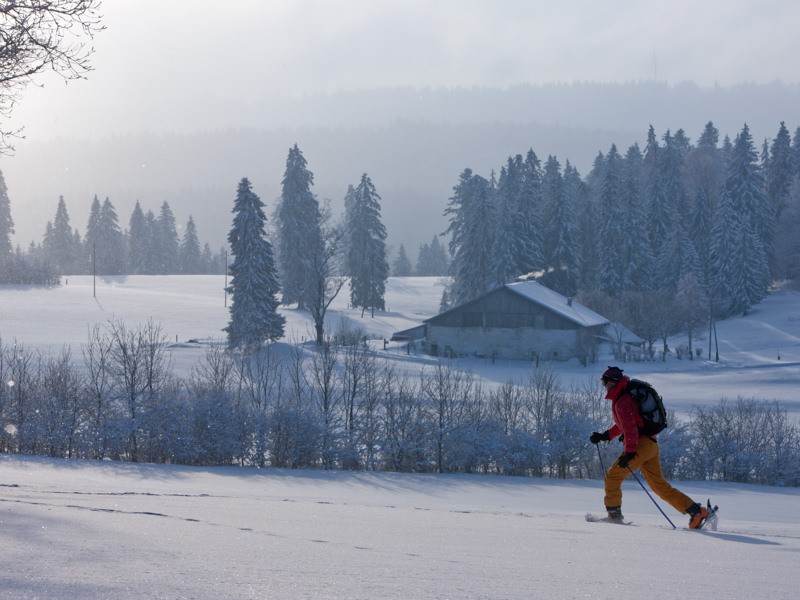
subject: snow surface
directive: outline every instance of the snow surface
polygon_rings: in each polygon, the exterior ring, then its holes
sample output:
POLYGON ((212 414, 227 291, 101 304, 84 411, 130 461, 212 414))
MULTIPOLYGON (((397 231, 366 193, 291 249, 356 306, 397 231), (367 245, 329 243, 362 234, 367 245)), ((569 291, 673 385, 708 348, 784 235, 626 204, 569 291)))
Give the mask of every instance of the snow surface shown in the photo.
MULTIPOLYGON (((658 598, 794 599, 800 588, 800 490, 710 482, 672 482, 698 501, 710 498, 721 507, 718 531, 687 531, 685 518, 658 501, 679 529, 674 531, 635 481, 626 481, 624 510, 634 527, 584 522, 584 513, 602 511, 602 482, 468 475, 424 475, 180 467, 63 460, 0 455, 0 536, 4 543, 0 598, 32 599, 137 598, 374 599, 658 598)), ((77 361, 91 325, 119 319, 131 328, 152 318, 172 342, 171 352, 176 372, 188 368, 220 334, 227 321, 222 277, 129 277, 98 281, 94 298, 91 277, 72 277, 59 289, 0 288, 0 335, 3 343, 54 353, 69 345, 77 361)), ((673 407, 689 410, 693 403, 716 402, 723 395, 779 399, 794 415, 800 412, 797 395, 800 372, 800 293, 785 289, 773 293, 746 317, 718 324, 721 362, 677 360, 622 365, 628 373, 654 382, 673 407)), ((412 327, 437 312, 442 283, 437 278, 390 279, 387 291, 387 312, 371 317, 347 309, 345 293, 332 307, 328 328, 361 327, 381 350, 392 332, 412 327)), ((523 380, 531 366, 523 362, 468 359, 460 363, 487 381, 523 380)), ((610 358, 601 356, 600 363, 583 367, 571 361, 554 367, 565 380, 594 382, 610 358)), ((411 370, 433 364, 433 360, 390 342, 384 355, 411 370)), ((287 309, 287 337, 296 343, 312 337, 312 329, 305 313, 287 309)))
MULTIPOLYGON (((0 339, 5 346, 16 343, 28 348, 56 354, 69 345, 76 361, 81 359, 81 346, 86 344, 90 327, 118 320, 131 329, 150 320, 160 325, 171 345, 170 352, 176 373, 185 372, 203 356, 208 343, 221 342, 229 317, 224 291, 224 276, 133 276, 96 279, 85 276, 67 278, 62 286, 49 289, 0 286, 0 339)), ((779 400, 791 414, 800 416, 800 292, 783 288, 772 293, 745 317, 717 323, 720 362, 708 360, 708 336, 706 331, 696 331, 694 345, 704 350, 701 358, 679 360, 672 354, 666 360, 620 364, 627 374, 650 381, 658 388, 670 408, 685 414, 697 403, 716 402, 723 396, 779 400)), ((434 365, 435 359, 419 353, 407 353, 406 343, 385 342, 395 332, 411 328, 437 313, 445 281, 436 277, 389 278, 386 293, 386 312, 376 312, 374 317, 348 308, 348 287, 343 288, 326 316, 327 332, 360 328, 373 340, 371 344, 402 369, 417 370, 434 365)), ((489 382, 526 381, 532 367, 529 362, 468 358, 457 363, 489 382)), ((603 354, 597 363, 583 367, 575 361, 551 363, 565 384, 595 384, 606 365, 617 361, 603 354)), ((282 308, 286 321, 286 341, 299 344, 314 339, 314 327, 307 312, 282 308)), ((685 342, 685 337, 670 340, 671 349, 685 342)))
POLYGON ((797 568, 800 553, 799 490, 696 482, 679 485, 697 500, 709 494, 721 507, 718 531, 698 532, 685 529, 686 517, 667 513, 680 529, 673 530, 634 481, 625 483, 625 514, 636 526, 628 527, 584 521, 584 512, 601 507, 602 491, 600 481, 566 481, 485 476, 388 474, 180 467, 72 461, 0 456, 0 533, 4 542, 0 598, 83 598, 434 599, 716 598, 749 600, 796 598, 800 577, 797 568))

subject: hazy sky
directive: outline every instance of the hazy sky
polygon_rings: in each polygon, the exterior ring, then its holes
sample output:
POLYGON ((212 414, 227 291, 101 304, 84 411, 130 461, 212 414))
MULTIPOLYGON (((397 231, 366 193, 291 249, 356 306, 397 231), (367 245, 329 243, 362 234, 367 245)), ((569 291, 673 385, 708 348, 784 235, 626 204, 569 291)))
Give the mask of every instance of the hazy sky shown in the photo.
POLYGON ((95 38, 94 70, 88 81, 65 83, 49 77, 44 87, 29 88, 14 114, 14 123, 25 125, 27 138, 40 140, 65 135, 88 137, 140 131, 188 131, 240 126, 234 102, 256 102, 259 98, 391 86, 506 86, 524 82, 631 81, 657 78, 672 83, 690 80, 701 86, 747 82, 800 82, 796 59, 800 54, 800 1, 780 0, 358 0, 105 0, 102 10, 107 29, 95 38))

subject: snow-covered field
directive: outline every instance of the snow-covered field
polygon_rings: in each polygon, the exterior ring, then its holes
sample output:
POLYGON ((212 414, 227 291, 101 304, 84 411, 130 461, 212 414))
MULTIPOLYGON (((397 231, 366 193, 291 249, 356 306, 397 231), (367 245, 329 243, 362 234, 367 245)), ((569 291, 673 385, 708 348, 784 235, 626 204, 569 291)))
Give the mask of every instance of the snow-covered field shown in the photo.
MULTIPOLYGON (((224 291, 224 276, 133 276, 92 280, 88 277, 69 277, 62 286, 52 289, 0 287, 0 339, 5 346, 16 342, 28 348, 57 353, 68 344, 76 360, 81 360, 81 346, 86 343, 90 327, 118 319, 131 328, 150 320, 160 325, 171 346, 170 353, 176 373, 186 372, 203 355, 208 342, 221 342, 229 317, 224 291)), ((704 331, 696 332, 695 347, 703 348, 703 358, 690 361, 669 356, 667 361, 621 364, 627 374, 652 381, 675 411, 686 412, 696 403, 716 402, 724 395, 734 399, 738 396, 778 400, 792 413, 800 416, 800 292, 784 289, 773 293, 746 317, 717 323, 720 362, 708 361, 708 337, 704 331)), ((361 316, 361 311, 348 309, 348 290, 346 286, 332 305, 326 320, 326 331, 334 333, 343 328, 362 329, 383 353, 383 339, 390 340, 392 333, 421 324, 422 320, 437 314, 444 282, 439 278, 390 278, 386 290, 387 312, 361 316)), ((474 358, 458 360, 460 366, 493 383, 527 379, 531 365, 523 361, 500 361, 474 358)), ((597 382, 600 372, 614 359, 602 355, 597 364, 584 367, 573 361, 552 364, 564 382, 597 382)), ((286 319, 286 340, 293 343, 313 340, 313 325, 308 313, 282 309, 286 319)), ((404 344, 389 342, 384 355, 413 372, 436 360, 421 354, 408 355, 404 344)), ((671 348, 685 342, 685 338, 670 341, 671 348)))
POLYGON ((800 582, 797 566, 800 553, 800 490, 703 483, 681 484, 682 489, 699 499, 710 495, 721 507, 718 531, 700 532, 685 530, 685 517, 668 513, 679 529, 674 531, 633 481, 625 485, 625 511, 633 527, 584 522, 584 512, 602 507, 602 489, 599 481, 564 481, 482 476, 383 474, 181 467, 79 462, 0 456, 0 533, 4 545, 0 598, 327 599, 557 599, 598 598, 619 600, 649 598, 795 599, 800 582))
MULTIPOLYGON (((484 598, 489 599, 658 598, 794 599, 800 588, 800 490, 702 482, 672 482, 699 501, 709 497, 721 507, 718 531, 696 532, 685 530, 686 519, 660 503, 680 529, 674 531, 634 480, 626 483, 624 509, 633 527, 584 522, 585 512, 602 510, 602 483, 480 476, 254 470, 82 462, 0 455, 0 535, 4 545, 0 598, 48 599, 121 598, 289 598, 484 598)), ((175 371, 187 370, 227 323, 222 277, 132 277, 98 281, 94 297, 92 278, 72 277, 55 290, 0 288, 0 334, 3 342, 56 353, 69 344, 77 361, 91 325, 118 319, 131 326, 153 319, 173 344, 171 351, 175 371)), ((627 372, 654 382, 673 408, 686 411, 693 403, 716 402, 722 395, 778 399, 795 415, 800 413, 800 293, 783 289, 774 293, 746 317, 718 324, 721 362, 677 360, 623 365, 627 372)), ((434 278, 390 279, 386 311, 373 319, 346 308, 346 293, 333 306, 328 328, 361 326, 382 350, 383 340, 437 312, 442 285, 434 278)), ((531 365, 470 359, 461 364, 491 382, 524 378, 531 365)), ((608 360, 605 356, 597 365, 555 364, 556 371, 566 380, 595 381, 608 360)), ((385 356, 413 370, 433 361, 390 342, 385 356)), ((306 315, 286 310, 288 339, 299 342, 312 334, 306 315)))

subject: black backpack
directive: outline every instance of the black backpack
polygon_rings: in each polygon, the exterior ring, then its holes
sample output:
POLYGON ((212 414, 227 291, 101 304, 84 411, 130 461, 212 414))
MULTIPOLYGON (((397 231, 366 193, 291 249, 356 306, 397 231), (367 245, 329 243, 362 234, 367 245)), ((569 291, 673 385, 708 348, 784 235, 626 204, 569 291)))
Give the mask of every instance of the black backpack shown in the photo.
POLYGON ((667 417, 662 398, 654 388, 647 382, 635 379, 631 379, 628 384, 627 391, 637 404, 640 414, 644 422, 643 426, 639 428, 639 433, 648 436, 656 435, 662 431, 667 427, 667 417))

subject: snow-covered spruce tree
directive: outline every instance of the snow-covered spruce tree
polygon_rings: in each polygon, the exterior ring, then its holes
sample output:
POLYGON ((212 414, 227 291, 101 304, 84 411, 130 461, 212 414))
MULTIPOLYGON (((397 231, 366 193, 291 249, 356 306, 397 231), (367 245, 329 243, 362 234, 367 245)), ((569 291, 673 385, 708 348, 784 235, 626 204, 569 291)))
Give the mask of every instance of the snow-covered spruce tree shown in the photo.
POLYGON ((800 178, 800 127, 797 127, 793 135, 790 155, 791 155, 790 161, 792 170, 792 175, 796 178, 800 178))
POLYGON ((495 278, 494 285, 501 285, 531 271, 541 269, 544 265, 542 246, 544 233, 541 223, 541 182, 542 176, 540 162, 531 149, 524 160, 521 155, 509 157, 499 176, 496 193, 496 221, 497 233, 494 238, 494 246, 492 254, 492 267, 495 278))
POLYGON ((11 240, 11 236, 14 232, 14 223, 11 215, 10 202, 8 195, 7 188, 2 172, 0 172, 0 267, 10 262, 13 254, 13 245, 11 240))
POLYGON ((89 262, 89 273, 94 269, 97 274, 106 275, 118 275, 124 272, 124 262, 125 256, 123 235, 118 223, 118 219, 115 208, 107 197, 101 206, 99 199, 95 196, 92 203, 84 242, 85 246, 85 252, 89 262))
POLYGON ((97 243, 101 236, 100 231, 100 219, 101 205, 98 197, 95 195, 92 202, 86 228, 86 232, 84 237, 85 253, 89 261, 89 272, 92 273, 92 267, 93 253, 96 249, 97 243))
POLYGON ((800 227, 800 126, 794 134, 791 150, 791 161, 792 181, 787 199, 787 203, 782 212, 777 225, 775 253, 778 278, 800 280, 800 236, 796 235, 800 227))
MULTIPOLYGON (((790 201, 791 188, 794 180, 792 162, 791 138, 785 123, 781 122, 779 130, 764 158, 763 171, 766 188, 767 199, 775 214, 775 242, 771 249, 770 261, 772 277, 777 279, 785 274, 785 258, 779 255, 777 247, 786 248, 785 239, 780 239, 787 231, 780 225, 785 210, 790 201)), ((797 236, 794 231, 791 236, 797 236)))
POLYGON ((180 265, 180 272, 186 274, 199 274, 203 272, 203 264, 201 250, 196 226, 190 214, 184 233, 179 251, 180 265))
POLYGON ((683 177, 683 165, 688 143, 681 129, 673 136, 668 130, 663 137, 664 145, 659 152, 657 164, 657 177, 660 183, 661 193, 659 197, 663 204, 659 206, 653 205, 656 209, 652 223, 655 228, 655 235, 659 236, 654 245, 654 271, 658 274, 656 287, 671 297, 676 291, 681 275, 696 268, 693 253, 685 251, 688 233, 683 225, 682 216, 688 214, 686 194, 683 177))
POLYGON ((282 192, 276 213, 276 220, 278 240, 278 260, 283 305, 297 303, 299 309, 306 308, 310 300, 309 295, 314 287, 312 265, 315 256, 319 255, 322 242, 320 207, 316 198, 310 190, 313 183, 313 173, 307 169, 307 162, 296 144, 289 150, 282 185, 282 192))
MULTIPOLYGON (((576 248, 579 267, 579 283, 578 287, 581 293, 589 293, 598 289, 599 281, 599 261, 596 250, 599 240, 598 215, 595 205, 595 195, 594 190, 598 188, 602 179, 605 168, 605 158, 602 152, 598 152, 585 182, 581 182, 580 189, 576 202, 578 219, 577 223, 578 231, 576 248)), ((565 181, 569 189, 571 181, 574 188, 578 186, 573 175, 565 172, 565 181)))
POLYGON ((769 267, 763 238, 759 233, 768 229, 772 214, 762 215, 764 211, 771 213, 766 205, 763 180, 747 125, 737 137, 730 153, 725 180, 711 233, 710 249, 712 264, 710 294, 715 314, 722 316, 729 316, 738 312, 744 312, 764 297, 769 283, 769 267))
POLYGON ((710 254, 709 297, 711 308, 711 314, 718 318, 727 316, 735 312, 734 298, 736 294, 734 272, 737 265, 735 260, 736 250, 742 236, 742 225, 740 213, 736 211, 733 200, 729 192, 723 189, 714 217, 712 228, 710 234, 709 250, 710 254))
POLYGON ((446 233, 451 235, 449 246, 452 258, 451 269, 453 280, 450 302, 454 305, 462 304, 492 289, 496 280, 492 270, 491 257, 495 236, 497 232, 494 199, 495 191, 488 180, 474 173, 469 169, 465 169, 460 176, 459 181, 444 213, 450 220, 446 233))
POLYGON ((782 120, 777 134, 770 145, 768 161, 764 168, 764 174, 767 196, 774 208, 776 217, 778 220, 787 203, 793 177, 791 139, 789 132, 784 122, 782 120))
POLYGON ((139 202, 137 201, 131 214, 128 230, 128 270, 130 274, 144 274, 148 272, 148 256, 149 250, 152 244, 152 233, 148 228, 146 219, 139 202))
POLYGON ((671 184, 666 175, 665 162, 665 149, 659 145, 653 127, 649 127, 647 138, 647 143, 644 153, 645 204, 647 208, 648 220, 647 226, 648 238, 656 264, 666 252, 664 246, 672 233, 672 229, 676 220, 672 199, 669 195, 669 189, 671 184))
POLYGON ((60 196, 55 217, 43 240, 43 249, 46 262, 52 266, 58 274, 75 274, 75 262, 77 255, 77 250, 69 216, 63 196, 60 196))
POLYGON ((419 276, 443 276, 448 273, 449 265, 449 260, 445 249, 438 239, 438 235, 434 235, 431 240, 430 244, 424 243, 420 246, 415 270, 415 274, 419 276))
POLYGON ((545 272, 541 279, 543 284, 567 296, 574 296, 577 291, 577 261, 574 244, 576 232, 576 217, 574 205, 571 204, 574 195, 567 196, 559 162, 556 157, 550 155, 545 165, 542 183, 542 208, 544 216, 544 253, 545 272))
POLYGON ((404 245, 401 243, 396 257, 392 264, 392 275, 398 277, 406 277, 411 276, 413 272, 413 268, 405 250, 404 245))
POLYGON ((507 158, 507 164, 501 168, 495 197, 496 205, 497 232, 493 237, 494 242, 491 254, 491 270, 494 276, 493 287, 506 283, 523 274, 519 269, 517 257, 527 242, 524 238, 527 229, 524 225, 523 203, 524 187, 524 169, 522 155, 507 158))
POLYGON ((525 237, 527 242, 526 246, 522 248, 518 258, 521 273, 527 273, 544 269, 544 250, 543 250, 545 231, 542 220, 542 183, 543 173, 540 161, 533 150, 529 149, 526 155, 523 183, 523 207, 524 223, 527 233, 525 237))
POLYGON ((389 266, 386 257, 386 230, 381 220, 380 198, 371 179, 364 173, 352 196, 352 203, 347 212, 346 232, 347 270, 350 276, 350 295, 352 307, 385 310, 385 288, 389 270, 389 266))
POLYGON ((622 179, 622 209, 625 216, 627 233, 621 241, 624 265, 623 284, 624 292, 649 290, 654 287, 653 260, 649 245, 645 242, 647 218, 644 205, 643 156, 638 145, 634 144, 626 153, 623 166, 622 179))
POLYGON ((613 298, 621 298, 623 291, 623 280, 626 269, 623 252, 623 240, 630 234, 626 218, 623 214, 621 201, 623 197, 623 161, 613 143, 605 159, 605 166, 599 187, 596 191, 597 226, 600 234, 597 247, 598 265, 598 288, 613 298))
POLYGON ((227 237, 234 260, 230 267, 231 282, 228 291, 232 295, 229 324, 224 330, 227 334, 229 349, 250 353, 259 349, 265 341, 273 341, 283 336, 285 319, 277 312, 279 286, 272 246, 268 240, 265 231, 266 217, 263 209, 264 205, 253 191, 247 178, 243 178, 239 183, 233 210, 234 216, 233 225, 227 237))
POLYGON ((699 270, 698 279, 705 290, 709 290, 710 265, 709 232, 712 226, 712 219, 718 205, 723 172, 722 156, 718 148, 719 133, 712 122, 707 122, 696 146, 687 157, 684 171, 688 194, 693 200, 688 211, 687 229, 698 259, 699 270))
POLYGON ((176 220, 173 212, 167 201, 163 201, 154 232, 153 241, 156 264, 156 273, 161 274, 173 274, 179 272, 179 237, 177 233, 176 220))

